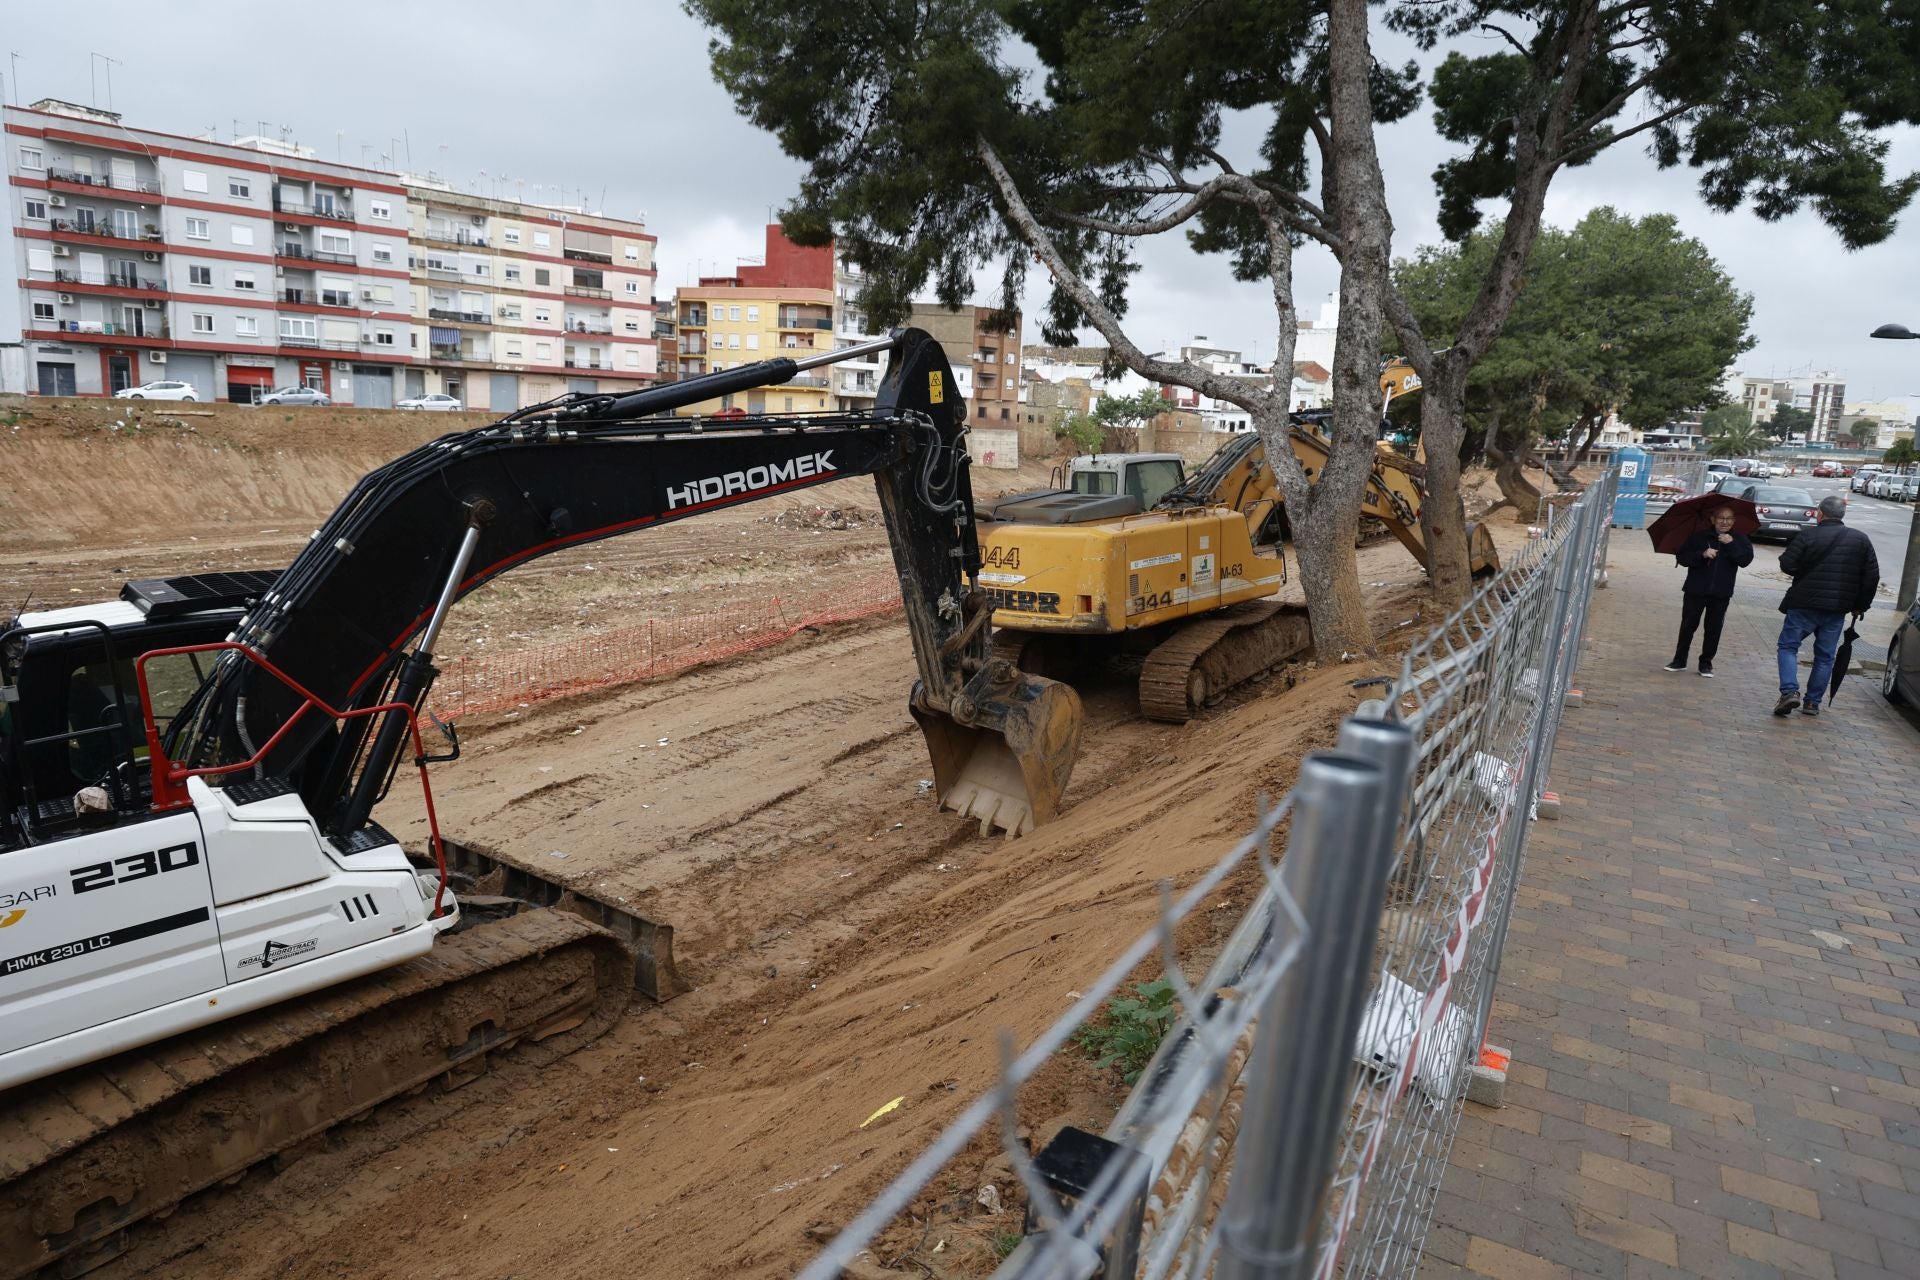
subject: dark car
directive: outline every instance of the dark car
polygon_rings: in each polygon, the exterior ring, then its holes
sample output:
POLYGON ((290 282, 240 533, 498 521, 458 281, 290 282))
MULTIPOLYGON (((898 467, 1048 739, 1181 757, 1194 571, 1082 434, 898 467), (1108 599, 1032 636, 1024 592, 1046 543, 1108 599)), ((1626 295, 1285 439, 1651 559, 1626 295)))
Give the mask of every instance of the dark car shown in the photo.
POLYGON ((1746 491, 1755 487, 1757 483, 1753 477, 1737 475, 1723 476, 1715 481, 1706 492, 1715 493, 1733 497, 1743 497, 1746 491))
POLYGON ((1759 527, 1752 535, 1753 539, 1774 538, 1786 541, 1816 523, 1817 502, 1807 490, 1762 484, 1751 486, 1741 495, 1754 503, 1760 523, 1759 527))
POLYGON ((1893 703, 1920 707, 1920 604, 1916 604, 1902 621, 1890 641, 1882 683, 1882 692, 1893 703))

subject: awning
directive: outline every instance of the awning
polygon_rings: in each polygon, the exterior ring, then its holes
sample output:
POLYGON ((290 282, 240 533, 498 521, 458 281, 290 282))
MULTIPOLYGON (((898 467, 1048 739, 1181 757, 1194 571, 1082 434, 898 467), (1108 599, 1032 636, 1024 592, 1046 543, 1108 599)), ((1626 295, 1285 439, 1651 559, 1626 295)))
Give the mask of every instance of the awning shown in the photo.
POLYGON ((430 327, 430 344, 435 345, 458 345, 460 341, 460 331, 456 328, 430 327))

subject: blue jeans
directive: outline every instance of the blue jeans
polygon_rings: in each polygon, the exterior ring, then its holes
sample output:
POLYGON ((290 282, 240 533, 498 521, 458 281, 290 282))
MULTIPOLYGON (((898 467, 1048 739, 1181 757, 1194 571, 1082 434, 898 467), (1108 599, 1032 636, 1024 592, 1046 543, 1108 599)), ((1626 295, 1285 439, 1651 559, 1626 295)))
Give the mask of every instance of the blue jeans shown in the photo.
POLYGON ((1786 611, 1778 642, 1779 687, 1782 694, 1798 692, 1798 654, 1800 646, 1809 634, 1814 637, 1814 661, 1805 699, 1809 705, 1818 705, 1828 689, 1837 649, 1847 614, 1796 609, 1786 611))

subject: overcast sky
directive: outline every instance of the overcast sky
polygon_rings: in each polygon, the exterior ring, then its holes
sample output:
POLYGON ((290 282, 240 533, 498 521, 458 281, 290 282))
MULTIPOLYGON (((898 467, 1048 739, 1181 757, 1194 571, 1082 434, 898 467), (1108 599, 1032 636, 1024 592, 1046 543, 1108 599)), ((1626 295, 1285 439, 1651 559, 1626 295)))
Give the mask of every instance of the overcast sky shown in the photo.
MULTIPOLYGON (((138 126, 186 134, 283 133, 325 158, 439 173, 463 189, 551 203, 583 203, 619 217, 642 216, 659 239, 659 296, 761 253, 763 223, 797 187, 798 167, 736 113, 707 64, 707 33, 668 0, 568 0, 543 8, 481 0, 450 7, 341 0, 284 22, 203 0, 173 0, 167 6, 106 0, 75 6, 1 0, 7 101, 20 104, 46 96, 109 105, 138 126)), ((1851 255, 1809 214, 1775 224, 1707 211, 1687 170, 1661 173, 1630 143, 1555 179, 1547 220, 1566 226, 1600 203, 1634 214, 1673 212, 1755 299, 1755 348, 1739 362, 1746 372, 1784 377, 1828 370, 1847 382, 1849 400, 1906 399, 1920 408, 1920 344, 1868 340, 1870 329, 1892 320, 1920 330, 1920 209, 1884 244, 1851 255)), ((1131 333, 1150 349, 1201 336, 1270 358, 1274 317, 1262 286, 1234 283, 1222 259, 1195 257, 1178 238, 1149 252, 1133 291, 1131 333)), ((1422 111, 1381 136, 1398 256, 1438 239, 1430 174, 1446 152, 1422 111)), ((1303 249, 1296 271, 1302 315, 1310 317, 1336 284, 1336 268, 1324 253, 1303 249)), ((1893 141, 1896 168, 1920 169, 1920 133, 1905 131, 1893 141)))

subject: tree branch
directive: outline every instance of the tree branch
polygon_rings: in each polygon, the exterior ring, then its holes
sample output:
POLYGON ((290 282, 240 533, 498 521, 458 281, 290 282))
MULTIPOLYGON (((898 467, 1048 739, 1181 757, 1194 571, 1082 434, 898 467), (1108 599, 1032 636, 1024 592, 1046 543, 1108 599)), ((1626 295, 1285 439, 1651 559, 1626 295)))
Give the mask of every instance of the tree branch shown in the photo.
POLYGON ((1270 393, 1252 391, 1245 383, 1223 377, 1188 361, 1153 360, 1126 335, 1118 319, 1086 281, 1070 266, 1028 206, 1016 182, 989 141, 976 136, 976 152, 999 193, 1008 221, 1017 235, 1046 266, 1056 282, 1107 341, 1126 366, 1151 381, 1181 385, 1255 413, 1271 413, 1275 407, 1270 393))
POLYGON ((1559 157, 1556 164, 1566 164, 1587 154, 1595 153, 1634 135, 1651 129, 1687 112, 1692 107, 1681 104, 1618 133, 1571 148, 1559 157))
POLYGON ((1611 99, 1584 119, 1569 126, 1564 139, 1569 141, 1577 139, 1593 129, 1624 107, 1631 97, 1652 81, 1652 74, 1648 73, 1632 81, 1611 99))
POLYGON ((1479 25, 1485 30, 1491 31, 1500 36, 1519 53, 1524 57, 1531 58, 1529 50, 1510 33, 1498 25, 1490 22, 1483 22, 1479 25))

